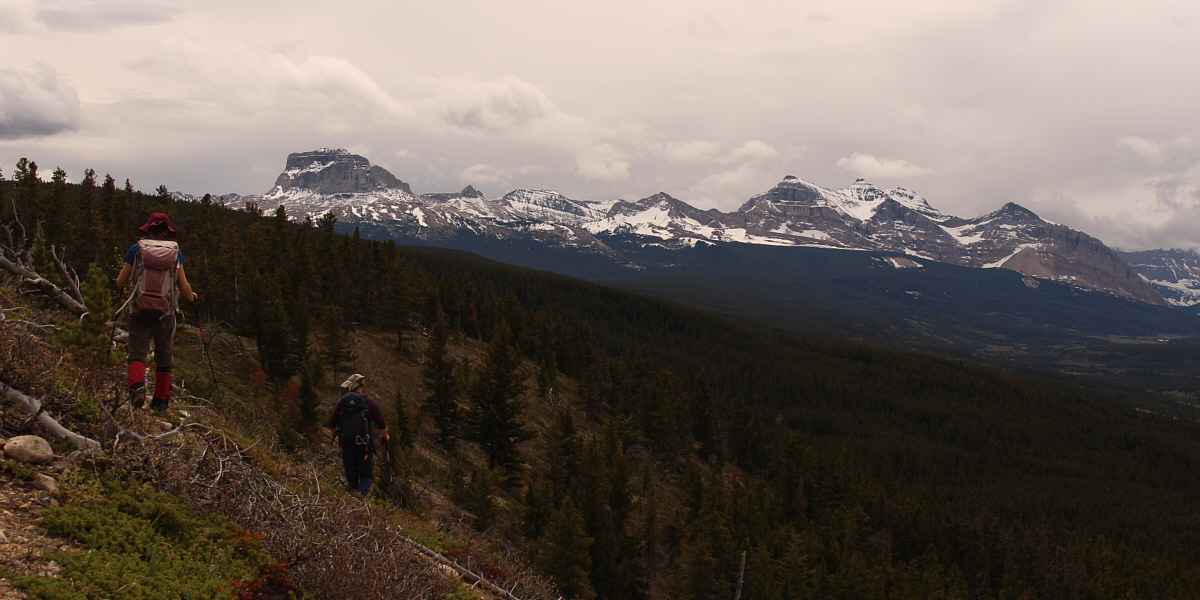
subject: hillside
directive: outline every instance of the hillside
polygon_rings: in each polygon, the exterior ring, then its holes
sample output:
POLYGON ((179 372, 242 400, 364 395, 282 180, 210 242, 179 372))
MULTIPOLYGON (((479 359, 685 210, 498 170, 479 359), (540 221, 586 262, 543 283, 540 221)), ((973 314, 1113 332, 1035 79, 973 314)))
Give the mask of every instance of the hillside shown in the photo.
MULTIPOLYGON (((413 569, 379 574, 406 582, 428 581, 431 597, 458 585, 405 538, 492 576, 514 577, 524 598, 538 598, 552 580, 565 595, 583 598, 731 598, 745 551, 744 598, 849 597, 1186 597, 1199 586, 1200 426, 1194 420, 1161 417, 1163 399, 1135 391, 1082 389, 1020 371, 1001 372, 976 364, 840 341, 831 337, 774 332, 591 283, 510 267, 458 253, 412 249, 335 233, 335 219, 295 225, 282 216, 115 190, 94 221, 52 220, 42 200, 61 193, 59 206, 81 211, 107 187, 37 185, 29 176, 11 192, 20 215, 45 215, 47 232, 74 270, 111 262, 149 210, 167 210, 177 222, 191 282, 201 295, 212 373, 193 325, 181 329, 178 401, 164 419, 124 408, 113 413, 121 428, 168 437, 106 444, 93 472, 177 494, 202 515, 222 515, 257 536, 273 560, 290 564, 291 580, 322 598, 348 593, 323 568, 351 551, 413 569), (338 490, 336 461, 318 430, 333 382, 353 371, 365 372, 405 445, 391 447, 391 467, 369 504, 357 503, 338 490), (479 407, 497 399, 513 420, 488 419, 479 407), (347 532, 344 511, 372 515, 347 532)), ((44 401, 48 413, 95 440, 104 437, 103 408, 118 398, 112 371, 93 364, 109 352, 107 339, 50 337, 50 317, 87 325, 32 284, 5 273, 2 381, 44 401)), ((0 435, 40 430, 6 400, 0 435)), ((94 285, 81 285, 81 295, 112 305, 104 271, 94 285)), ((35 245, 4 256, 33 265, 54 263, 35 245)), ((80 492, 64 484, 60 505, 79 506, 80 492)), ((79 469, 78 489, 88 489, 86 469, 79 469)))

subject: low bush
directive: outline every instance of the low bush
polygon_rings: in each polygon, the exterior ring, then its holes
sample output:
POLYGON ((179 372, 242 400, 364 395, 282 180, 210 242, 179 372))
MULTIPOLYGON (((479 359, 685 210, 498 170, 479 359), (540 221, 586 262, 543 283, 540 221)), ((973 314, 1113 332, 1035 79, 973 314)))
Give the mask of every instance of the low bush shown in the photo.
POLYGON ((300 590, 291 583, 286 566, 278 564, 262 549, 261 537, 218 517, 201 517, 181 499, 155 491, 148 484, 109 482, 82 486, 66 496, 67 503, 46 513, 44 524, 49 532, 76 540, 88 550, 56 552, 46 557, 62 566, 57 578, 18 577, 14 582, 35 600, 120 598, 131 600, 169 598, 189 599, 228 598, 235 595, 247 598, 300 598, 300 590))

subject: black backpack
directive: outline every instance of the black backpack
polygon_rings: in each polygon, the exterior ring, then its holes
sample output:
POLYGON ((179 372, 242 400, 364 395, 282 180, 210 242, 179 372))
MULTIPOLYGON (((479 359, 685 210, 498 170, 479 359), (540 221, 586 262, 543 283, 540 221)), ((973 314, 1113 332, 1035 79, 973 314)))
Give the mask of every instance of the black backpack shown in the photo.
POLYGON ((368 406, 365 394, 351 392, 344 395, 340 402, 340 408, 338 430, 340 442, 344 445, 363 445, 368 446, 374 443, 368 413, 368 406))

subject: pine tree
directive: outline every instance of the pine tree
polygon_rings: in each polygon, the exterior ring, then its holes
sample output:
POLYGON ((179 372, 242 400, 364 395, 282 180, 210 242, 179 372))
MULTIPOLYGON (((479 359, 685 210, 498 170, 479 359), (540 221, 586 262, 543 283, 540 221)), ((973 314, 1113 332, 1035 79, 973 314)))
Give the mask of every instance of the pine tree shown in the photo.
POLYGON ((436 315, 422 370, 422 375, 426 391, 426 396, 422 406, 425 412, 432 416, 440 445, 447 450, 453 449, 457 437, 460 412, 457 398, 459 394, 459 385, 455 370, 455 363, 450 359, 447 346, 448 328, 445 315, 439 308, 436 315))
POLYGON ((97 265, 93 264, 90 268, 81 289, 88 312, 80 319, 52 320, 57 329, 50 340, 61 347, 73 349, 82 357, 95 365, 108 366, 115 364, 117 356, 111 352, 111 324, 117 308, 111 298, 109 275, 97 265))
POLYGON ((569 497, 563 503, 550 519, 543 534, 531 547, 532 562, 539 570, 553 579, 563 597, 589 600, 597 596, 590 582, 591 561, 590 554, 593 539, 586 535, 583 517, 569 497))
POLYGON ((316 368, 311 362, 302 367, 300 371, 299 391, 297 402, 300 414, 300 426, 301 432, 307 434, 315 430, 318 424, 316 410, 320 403, 319 396, 317 392, 313 373, 316 368))
POLYGON ((488 458, 490 469, 502 468, 509 472, 520 470, 521 464, 518 445, 532 437, 532 433, 525 429, 522 422, 520 396, 526 388, 520 372, 520 357, 513 346, 511 336, 506 323, 501 321, 496 328, 484 362, 480 368, 470 394, 472 401, 466 419, 470 428, 471 440, 479 444, 488 458))
POLYGON ((394 437, 397 441, 400 447, 405 448, 411 447, 415 441, 413 430, 410 421, 409 411, 407 407, 407 403, 401 390, 397 390, 393 397, 391 410, 394 429, 394 437))
POLYGON ((325 310, 322 323, 321 349, 320 354, 327 367, 331 371, 334 387, 339 386, 341 382, 339 374, 352 372, 357 356, 352 352, 341 309, 336 306, 331 306, 325 310))
POLYGON ((53 172, 51 190, 44 202, 45 209, 45 222, 43 226, 44 240, 60 248, 64 246, 65 228, 74 222, 74 205, 67 200, 67 174, 62 168, 58 168, 53 172))
POLYGON ((118 204, 115 180, 110 174, 106 174, 105 178, 100 188, 97 201, 99 213, 101 229, 100 237, 102 241, 98 258, 106 261, 110 255, 117 252, 122 252, 126 249, 119 246, 125 238, 123 233, 119 231, 120 224, 120 208, 118 204))
POLYGON ((98 217, 96 202, 96 187, 95 170, 85 168, 84 179, 80 182, 77 202, 79 209, 79 218, 74 224, 72 235, 72 263, 76 265, 99 262, 100 250, 103 245, 103 228, 97 227, 98 217))
POLYGON ((291 333, 287 322, 285 306, 277 284, 271 276, 259 276, 252 281, 247 292, 247 310, 243 316, 243 326, 255 340, 258 346, 260 365, 263 371, 274 380, 279 379, 286 380, 296 372, 298 357, 292 354, 291 333))
POLYGON ((13 219, 11 204, 7 201, 6 194, 6 189, 4 183, 3 171, 0 168, 0 228, 1 228, 8 224, 13 219))
POLYGON ((42 216, 40 208, 40 179, 36 162, 29 161, 25 158, 21 158, 17 163, 14 179, 13 198, 13 210, 15 218, 24 225, 26 238, 31 239, 36 236, 42 216))
POLYGON ((496 478, 491 470, 473 469, 470 478, 466 492, 466 509, 475 516, 473 526, 476 531, 483 532, 491 527, 498 513, 498 507, 492 495, 495 488, 496 478))
POLYGON ((693 435, 701 446, 699 453, 701 458, 722 457, 720 433, 720 412, 712 396, 707 380, 706 373, 702 372, 698 378, 695 387, 693 406, 693 435))

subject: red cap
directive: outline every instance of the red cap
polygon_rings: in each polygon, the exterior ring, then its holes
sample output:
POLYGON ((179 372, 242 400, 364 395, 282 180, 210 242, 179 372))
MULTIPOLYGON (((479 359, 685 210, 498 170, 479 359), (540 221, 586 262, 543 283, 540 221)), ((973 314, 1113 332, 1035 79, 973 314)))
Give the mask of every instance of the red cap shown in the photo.
POLYGON ((151 227, 165 225, 168 235, 173 237, 177 232, 170 226, 170 218, 167 214, 161 213, 154 213, 149 216, 147 223, 139 228, 139 230, 148 234, 151 227))

